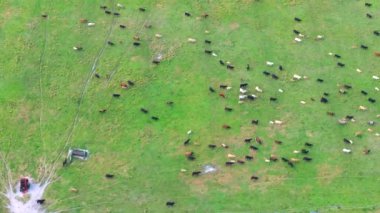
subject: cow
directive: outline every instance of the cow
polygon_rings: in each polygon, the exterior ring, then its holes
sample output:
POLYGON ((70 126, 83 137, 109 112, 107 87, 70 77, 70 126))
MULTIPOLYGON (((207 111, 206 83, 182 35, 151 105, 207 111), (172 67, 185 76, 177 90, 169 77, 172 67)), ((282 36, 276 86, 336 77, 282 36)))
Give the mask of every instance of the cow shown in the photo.
POLYGON ((216 91, 211 87, 209 87, 209 91, 214 93, 216 91))
POLYGON ((104 9, 103 10, 107 9, 107 6, 102 5, 101 4, 100 9, 104 9))
POLYGON ((112 174, 107 174, 109 173, 105 174, 105 177, 109 179, 115 178, 114 177, 114 175, 112 174))
POLYGON ((187 146, 185 145, 189 145, 191 139, 190 138, 186 140, 185 140, 183 144, 183 145, 187 146))
POLYGON ((249 71, 250 69, 250 65, 248 63, 246 66, 246 70, 249 71))
POLYGON ((276 75, 274 74, 273 74, 271 74, 272 78, 276 80, 280 78, 276 75))
POLYGON ((259 124, 259 120, 253 120, 252 119, 251 124, 258 125, 259 124))
POLYGON ((278 67, 280 71, 283 71, 284 69, 282 65, 278 65, 280 66, 278 67))
POLYGON ((343 63, 339 62, 336 64, 340 67, 344 67, 346 65, 343 63))
POLYGON ((253 157, 248 155, 246 155, 245 158, 247 160, 253 160, 253 157))
POLYGON ((373 34, 377 36, 380 36, 380 32, 376 30, 372 32, 374 33, 373 34))
POLYGON ((227 69, 233 70, 234 68, 234 66, 230 64, 227 64, 227 69))
POLYGON ((224 89, 225 89, 229 86, 227 85, 221 84, 219 87, 219 88, 224 89))
POLYGON ((97 78, 98 78, 102 77, 97 73, 96 73, 93 75, 97 78))
POLYGON ((328 103, 328 99, 324 97, 321 97, 320 102, 323 103, 328 103))
POLYGON ((104 113, 108 110, 106 109, 102 109, 98 111, 101 113, 104 113))
POLYGON ((148 113, 148 110, 144 108, 140 108, 140 111, 146 114, 148 113))
POLYGON ((68 166, 69 163, 67 158, 65 158, 63 162, 63 167, 68 166))
POLYGON ((155 116, 152 116, 151 119, 156 121, 160 119, 159 118, 155 116))
POLYGON ((105 14, 110 15, 111 13, 111 11, 107 10, 105 10, 105 14))
POLYGON ((230 147, 229 146, 223 143, 224 144, 221 144, 222 147, 226 149, 230 147))
POLYGON ((343 138, 343 142, 347 144, 353 144, 353 141, 346 138, 343 138))
POLYGON ((365 6, 370 7, 373 5, 370 3, 365 3, 365 6))
POLYGON ((303 149, 301 149, 301 153, 304 154, 308 154, 309 152, 309 150, 303 149))
POLYGON ((355 119, 354 118, 354 116, 352 115, 346 115, 345 118, 349 120, 355 119))
POLYGON ((252 141, 252 138, 248 138, 244 139, 244 142, 248 143, 252 141))
POLYGON ((227 166, 231 166, 236 163, 235 162, 235 161, 229 161, 225 162, 225 165, 227 166))
POLYGON ((219 60, 220 65, 223 65, 224 67, 225 63, 221 60, 219 60))
POLYGON ((372 103, 375 103, 376 101, 376 100, 372 98, 368 98, 368 101, 372 103))
POLYGON ((216 148, 216 145, 212 144, 209 144, 208 147, 213 149, 216 148))
POLYGON ((273 66, 274 64, 274 62, 268 61, 266 61, 266 65, 269 66, 273 66))
POLYGON ((279 140, 275 140, 274 142, 279 145, 281 145, 283 142, 279 140))
POLYGON ((314 146, 313 145, 312 143, 307 142, 303 145, 310 147, 314 146))
POLYGON ((368 49, 368 46, 362 44, 359 46, 363 49, 368 49))
POLYGON ((183 13, 186 15, 184 16, 190 17, 192 15, 188 12, 183 13))
POLYGON ((201 173, 201 171, 194 171, 193 173, 192 171, 192 176, 199 176, 201 173))
POLYGON ((203 51, 207 54, 211 54, 210 55, 214 52, 210 50, 205 50, 203 51))
POLYGON ((139 42, 133 42, 133 46, 140 46, 141 43, 139 42))
POLYGON ((277 98, 271 97, 270 97, 270 101, 274 101, 272 102, 277 101, 277 98))
POLYGON ((77 51, 82 51, 83 49, 83 47, 79 46, 74 46, 73 49, 77 51))
POLYGON ((107 41, 107 44, 111 46, 113 46, 115 44, 111 41, 107 41))
POLYGON ((208 40, 203 41, 207 44, 211 44, 212 42, 209 40, 208 40))
POLYGON ((289 161, 287 163, 289 166, 293 168, 294 166, 293 162, 289 161))
POLYGON ((301 22, 302 20, 300 18, 296 17, 293 19, 297 22, 301 22))
POLYGON ((240 86, 240 88, 244 88, 244 87, 248 86, 248 83, 241 83, 240 86))
POLYGON ((175 202, 173 201, 168 201, 167 203, 166 201, 166 206, 169 207, 173 207, 175 204, 175 202))
POLYGON ((324 80, 319 78, 318 77, 317 82, 323 83, 324 81, 324 80))
POLYGON ((162 61, 155 59, 154 59, 153 58, 152 63, 157 65, 162 61))
POLYGON ((287 158, 283 157, 281 157, 281 160, 284 162, 289 162, 289 160, 287 158))
POLYGON ((225 94, 221 93, 218 95, 223 98, 225 98, 225 94))
POLYGON ((267 76, 271 75, 269 74, 271 73, 267 71, 263 71, 263 74, 267 76))
POLYGON ((259 149, 255 146, 251 145, 249 148, 253 150, 257 150, 259 149))
POLYGON ((374 17, 370 14, 368 13, 367 12, 366 17, 372 19, 374 17))
POLYGON ((38 199, 36 200, 37 204, 43 205, 45 201, 45 199, 38 199))
POLYGON ((259 179, 259 177, 253 175, 253 177, 252 175, 250 179, 255 181, 259 179))
POLYGON ((373 120, 369 121, 368 120, 368 125, 373 126, 375 125, 375 121, 371 121, 373 120))
POLYGON ((221 126, 223 127, 222 128, 226 129, 230 129, 232 127, 230 126, 225 124, 221 126))
POLYGON ((353 151, 350 149, 344 148, 341 150, 345 153, 349 154, 353 151))
POLYGON ((42 14, 41 17, 46 18, 49 16, 46 14, 42 14))
POLYGON ((206 18, 209 16, 207 13, 205 13, 201 15, 201 17, 206 18))
POLYGON ((331 116, 335 116, 335 113, 333 112, 327 112, 327 115, 331 116))
POLYGON ((257 137, 256 136, 255 141, 261 145, 263 144, 263 140, 261 138, 257 137))
POLYGON ((114 12, 113 15, 118 16, 120 16, 120 13, 116 12, 114 12))
POLYGON ((325 96, 329 96, 329 93, 324 92, 323 95, 325 96))
POLYGON ((186 158, 191 161, 192 161, 196 159, 196 157, 192 155, 191 155, 186 158))
POLYGON ((342 86, 346 89, 352 89, 352 86, 350 85, 345 84, 342 86))
POLYGON ((147 10, 144 8, 140 7, 139 10, 141 12, 145 12, 147 10))
POLYGON ((233 109, 229 107, 225 107, 224 110, 227 111, 231 112, 233 109))
POLYGON ((334 54, 334 57, 339 58, 340 58, 342 57, 338 54, 334 54))
POLYGON ((362 152, 366 155, 370 154, 371 149, 370 151, 370 149, 366 149, 362 152))
POLYGON ((115 94, 117 93, 113 94, 113 97, 117 98, 121 96, 120 94, 115 94))
POLYGON ((297 35, 301 34, 300 31, 294 29, 293 32, 297 35))
POLYGON ((239 160, 241 159, 237 160, 237 163, 242 164, 246 163, 245 162, 244 160, 239 160))
POLYGON ((276 155, 271 154, 270 158, 268 159, 271 161, 276 162, 278 159, 276 155))
POLYGON ((313 159, 309 157, 303 157, 303 160, 307 162, 311 161, 313 159))

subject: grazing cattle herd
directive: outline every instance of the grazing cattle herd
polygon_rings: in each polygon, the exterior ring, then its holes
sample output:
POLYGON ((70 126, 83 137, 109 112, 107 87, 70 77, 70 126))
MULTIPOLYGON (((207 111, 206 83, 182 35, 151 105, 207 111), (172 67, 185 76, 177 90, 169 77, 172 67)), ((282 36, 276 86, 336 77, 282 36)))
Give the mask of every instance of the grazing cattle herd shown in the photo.
MULTIPOLYGON (((240 104, 248 102, 259 101, 266 91, 258 85, 252 86, 245 82, 238 85, 238 97, 232 97, 228 95, 235 86, 222 83, 218 87, 214 85, 209 86, 208 90, 211 95, 225 99, 233 98, 240 104)), ((278 156, 274 154, 267 155, 263 162, 270 163, 282 163, 287 167, 294 169, 298 163, 312 163, 313 159, 312 155, 313 151, 314 143, 308 141, 288 156, 278 156), (288 157, 292 154, 299 154, 299 158, 288 157)), ((255 137, 245 138, 241 141, 249 145, 247 151, 251 154, 240 156, 235 154, 229 153, 225 162, 225 166, 229 167, 233 167, 237 164, 244 165, 246 161, 251 161, 256 160, 255 153, 260 152, 264 143, 273 143, 277 145, 282 145, 287 142, 276 139, 273 141, 266 141, 261 137, 257 136, 255 137)), ((353 85, 344 84, 339 86, 339 90, 335 91, 343 96, 351 90, 359 89, 357 93, 367 97, 368 103, 374 105, 377 103, 373 93, 357 88, 353 85)), ((356 152, 353 140, 348 138, 342 138, 343 142, 346 147, 339 152, 346 154, 350 154, 356 152)), ((216 63, 226 68, 229 73, 245 65, 233 64, 229 61, 222 59, 217 59, 216 63)), ((294 43, 305 42, 307 32, 301 32, 298 30, 294 29, 290 30, 295 34, 294 43)), ((347 115, 336 120, 336 125, 345 125, 351 122, 355 122, 355 117, 352 115, 347 115)), ((335 101, 330 95, 333 91, 321 92, 320 101, 321 104, 330 104, 330 100, 335 101)), ((337 61, 336 66, 342 69, 347 69, 346 64, 342 62, 343 54, 329 53, 328 55, 333 56, 337 61)), ((288 72, 282 64, 277 64, 277 62, 267 60, 264 64, 269 68, 276 66, 279 72, 288 72)), ((109 6, 100 6, 106 15, 112 15, 116 17, 122 16, 122 13, 113 11, 109 6)), ((262 74, 275 81, 280 79, 281 76, 273 71, 263 70, 262 74)), ((183 154, 189 161, 195 161, 199 155, 190 150, 183 154)), ((207 147, 213 151, 219 148, 229 149, 229 145, 223 143, 219 145, 215 144, 208 144, 207 147)), ((294 82, 308 79, 308 77, 297 74, 293 74, 291 79, 281 79, 294 82)), ((128 89, 136 85, 133 81, 129 80, 120 84, 121 89, 128 89)), ((269 103, 276 104, 281 98, 282 94, 269 96, 269 103)), ((137 48, 145 43, 138 37, 134 37, 132 44, 137 48)), ((95 23, 83 18, 79 22, 90 27, 96 27, 95 23)), ((252 182, 260 182, 261 178, 256 174, 247 176, 252 182)), ((190 172, 194 178, 199 178, 205 172, 198 170, 190 172)), ((218 56, 211 48, 207 48, 202 51, 207 55, 218 56)), ((235 126, 223 123, 219 126, 230 132, 235 126)), ((190 149, 193 144, 189 136, 182 144, 190 149)), ((230 106, 225 106, 223 110, 227 113, 234 113, 236 109, 230 106)), ((204 37, 204 44, 209 47, 216 42, 204 37)), ((251 124, 255 126, 262 125, 258 118, 251 119, 251 124)), ((269 123, 271 125, 281 125, 286 121, 278 120, 274 120, 269 123)), ((325 84, 329 79, 317 78, 315 81, 319 84, 325 84)), ((295 16, 293 22, 302 23, 308 21, 295 16)), ((151 114, 150 110, 141 106, 140 111, 144 114, 151 114)), ((364 103, 357 108, 361 111, 367 111, 368 107, 364 103)), ((321 42, 326 38, 322 35, 316 36, 315 41, 321 42)), ((371 153, 371 148, 366 148, 360 152, 367 155, 371 153)), ((358 46, 365 51, 371 48, 363 43, 358 46)), ((175 201, 167 201, 165 206, 172 207, 175 205, 175 201)), ((159 122, 160 118, 156 115, 151 115, 150 119, 159 122)), ((187 43, 196 43, 198 39, 192 38, 188 38, 187 43)), ((117 93, 113 93, 112 98, 121 98, 123 94, 117 93)), ((248 71, 255 69, 246 62, 245 69, 248 71)), ((104 178, 113 179, 116 175, 107 173, 104 178)), ((75 46, 72 48, 76 51, 84 50, 82 46, 75 46)), ((376 125, 376 121, 370 120, 366 125, 371 126, 376 125)), ((191 18, 194 16, 189 12, 184 12, 184 16, 191 18)), ((128 25, 120 24, 119 26, 121 30, 127 29, 128 25)), ((336 112, 328 111, 327 116, 334 117, 336 112)), ((160 64, 161 60, 155 59, 151 62, 156 65, 160 64)), ((107 45, 112 46, 118 45, 115 42, 107 41, 107 45)), ((147 12, 147 8, 141 7, 137 9, 141 12, 147 12)), ((371 19, 375 17, 371 13, 366 13, 366 17, 371 19)), ((373 34, 380 37, 380 31, 374 29, 373 34)), ((380 78, 375 74, 372 79, 377 82, 380 78)), ((103 114, 107 112, 107 109, 100 109, 99 112, 103 114)), ((355 135, 360 138, 363 132, 356 132, 355 135)), ((169 101, 166 104, 171 107, 175 102, 169 101)), ((98 73, 94 73, 95 78, 102 78, 98 73)), ((371 3, 365 3, 365 7, 372 7, 371 3)), ((202 14, 202 18, 208 18, 209 14, 202 14)), ((155 34, 155 38, 161 38, 162 34, 155 34)), ((45 200, 37 200, 38 204, 43 204, 45 200)), ((380 56, 380 52, 373 52, 376 57, 380 56)), ((284 93, 283 89, 279 88, 278 93, 284 93)), ((125 8, 121 4, 118 8, 125 8)), ((47 18, 46 13, 41 16, 47 18)), ((306 101, 299 102, 305 105, 306 101)), ((356 72, 362 72, 358 68, 356 72)), ((379 91, 378 86, 374 90, 379 91)), ((371 127, 367 131, 372 132, 371 127)), ((148 28, 153 27, 149 24, 148 28)), ((379 119, 380 115, 375 116, 379 119)), ((204 91, 207 92, 207 86, 204 91)), ((66 165, 67 161, 62 164, 66 165)), ((380 134, 376 133, 377 137, 380 134)))

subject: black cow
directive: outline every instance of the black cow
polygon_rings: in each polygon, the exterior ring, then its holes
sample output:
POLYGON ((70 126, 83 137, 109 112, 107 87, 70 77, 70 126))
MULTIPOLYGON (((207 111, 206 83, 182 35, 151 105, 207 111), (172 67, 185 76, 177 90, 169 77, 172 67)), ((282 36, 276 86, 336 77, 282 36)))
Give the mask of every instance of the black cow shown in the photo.
POLYGON ((102 109, 98 111, 101 113, 104 113, 108 110, 106 109, 102 109))
POLYGON ((365 6, 370 7, 373 5, 370 3, 365 3, 365 6))
POLYGON ((244 164, 246 162, 244 160, 240 160, 240 159, 236 161, 240 164, 244 164))
POLYGON ((255 181, 259 179, 259 177, 255 176, 251 176, 250 180, 251 178, 251 180, 255 180, 255 181))
POLYGON ((251 145, 249 148, 253 150, 257 150, 259 149, 255 146, 251 145))
POLYGON ((207 54, 211 54, 210 55, 214 52, 210 50, 205 50, 203 51, 207 54))
POLYGON ((214 149, 212 148, 216 148, 216 145, 213 144, 209 144, 208 147, 214 149))
POLYGON ((252 124, 258 125, 259 124, 259 120, 252 120, 251 123, 252 124))
POLYGON ((284 69, 282 65, 279 65, 279 70, 281 71, 285 70, 284 69))
POLYGON ((203 41, 207 44, 211 44, 212 42, 209 40, 208 40, 203 41))
POLYGON ((323 103, 328 103, 328 99, 324 97, 321 97, 320 102, 323 103))
POLYGON ((140 46, 141 43, 139 42, 133 42, 133 45, 136 46, 140 46))
POLYGON ((193 173, 192 171, 192 176, 199 176, 201 173, 201 171, 194 171, 193 173))
POLYGON ((368 101, 372 103, 375 103, 376 101, 376 100, 372 98, 368 98, 368 101))
POLYGON ((269 74, 271 73, 267 71, 263 71, 263 74, 267 76, 271 75, 269 74))
POLYGON ((155 59, 151 61, 153 62, 152 63, 156 64, 157 66, 160 62, 160 60, 155 59))
POLYGON ((49 16, 47 14, 43 14, 42 16, 41 14, 41 17, 46 18, 49 16))
POLYGON ((345 89, 352 89, 352 86, 350 85, 345 84, 343 85, 345 89))
POLYGON ((191 155, 187 157, 187 159, 192 161, 196 159, 195 156, 191 155))
POLYGON ((281 160, 285 162, 289 162, 290 161, 286 158, 285 157, 281 157, 281 160))
POLYGON ((296 17, 293 19, 298 22, 301 22, 302 20, 300 18, 296 17))
POLYGON ((225 111, 232 111, 233 109, 229 107, 225 107, 225 109, 224 107, 225 111))
POLYGON ((294 166, 294 164, 290 161, 288 161, 287 164, 291 167, 293 168, 294 166))
POLYGON ((314 144, 306 142, 304 145, 310 147, 314 146, 312 145, 314 144))
POLYGON ((304 157, 303 160, 308 162, 312 160, 312 158, 308 157, 304 157))
POLYGON ((341 58, 341 56, 337 54, 335 54, 333 55, 337 58, 341 58))
POLYGON ((346 138, 343 138, 343 142, 347 144, 352 144, 352 141, 346 138))
POLYGON ((300 33, 299 31, 294 29, 293 32, 297 35, 301 34, 300 33))
POLYGON ((279 145, 281 145, 283 142, 279 140, 275 140, 274 142, 279 145))
POLYGON ((174 102, 172 101, 167 101, 166 104, 170 106, 174 104, 174 102))
POLYGON ((155 116, 152 116, 151 119, 156 121, 160 119, 159 118, 155 116))
POLYGON ((229 86, 227 85, 221 84, 219 87, 222 89, 225 89, 229 86))
POLYGON ((215 92, 215 90, 211 87, 209 87, 209 91, 211 92, 215 92))
POLYGON ((254 158, 252 156, 246 155, 245 158, 247 160, 252 160, 254 158))
POLYGON ((115 44, 111 41, 107 41, 107 44, 111 46, 113 46, 115 44))
POLYGON ((355 118, 353 117, 355 116, 350 115, 346 115, 345 118, 350 120, 355 118))
POLYGON ((45 201, 45 199, 40 199, 36 200, 37 204, 43 205, 45 201))
POLYGON ((362 44, 359 46, 363 49, 368 49, 368 46, 362 44))
POLYGON ((329 96, 329 93, 324 92, 323 95, 325 96, 329 96))
POLYGON ((344 67, 346 65, 343 63, 339 62, 336 64, 340 67, 344 67))
POLYGON ((109 173, 105 174, 105 177, 109 179, 115 178, 114 177, 114 175, 112 174, 107 174, 109 173))
POLYGON ((120 13, 116 12, 114 12, 113 15, 118 16, 120 16, 120 13))
POLYGON ((252 138, 248 138, 244 139, 244 142, 248 143, 252 141, 252 138))
POLYGON ((96 78, 100 78, 100 75, 97 73, 94 74, 96 78))
POLYGON ((229 161, 225 162, 226 167, 227 166, 230 166, 235 164, 236 163, 232 161, 229 161))
POLYGON ((166 201, 166 206, 169 207, 173 207, 175 204, 175 202, 173 201, 168 201, 167 203, 166 201))
POLYGON ((271 75, 273 79, 277 80, 279 77, 277 75, 273 74, 271 75))
POLYGON ((250 65, 248 63, 246 66, 246 70, 249 71, 250 69, 250 65))
POLYGON ((149 112, 147 109, 143 108, 141 108, 140 111, 146 114, 147 113, 149 112))
POLYGON ((370 14, 368 13, 366 14, 367 18, 372 18, 374 17, 370 14))
POLYGON ((103 10, 107 9, 107 6, 102 5, 101 4, 100 9, 104 9, 103 10))
POLYGON ((105 10, 105 13, 108 15, 112 14, 111 13, 111 11, 107 10, 105 10))
POLYGON ((271 97, 270 96, 270 101, 277 101, 277 98, 271 97))
POLYGON ((113 94, 114 95, 112 96, 117 98, 121 96, 120 94, 115 94, 117 93, 113 94))
POLYGON ((380 32, 376 30, 372 32, 374 33, 373 34, 377 36, 380 36, 380 32))
POLYGON ((190 17, 192 15, 188 12, 183 13, 186 14, 184 15, 190 17))
POLYGON ((140 6, 139 11, 144 12, 147 10, 145 8, 141 8, 140 6))
POLYGON ((227 69, 233 70, 234 68, 234 66, 230 64, 227 64, 227 69))
POLYGON ((248 83, 241 83, 240 86, 240 88, 244 88, 244 87, 248 86, 248 83))
POLYGON ((324 81, 324 80, 319 78, 318 77, 317 82, 323 83, 324 81))
POLYGON ((183 144, 186 145, 188 145, 189 144, 191 139, 190 138, 186 140, 185 140, 183 144))
POLYGON ((219 63, 224 66, 226 64, 221 60, 219 60, 219 63))
POLYGON ((361 90, 361 94, 366 95, 368 95, 368 93, 366 92, 367 91, 361 90))
POLYGON ((127 28, 126 27, 125 25, 120 24, 119 27, 123 29, 127 28))
POLYGON ((304 154, 308 154, 309 152, 309 150, 303 149, 301 149, 301 153, 304 154))

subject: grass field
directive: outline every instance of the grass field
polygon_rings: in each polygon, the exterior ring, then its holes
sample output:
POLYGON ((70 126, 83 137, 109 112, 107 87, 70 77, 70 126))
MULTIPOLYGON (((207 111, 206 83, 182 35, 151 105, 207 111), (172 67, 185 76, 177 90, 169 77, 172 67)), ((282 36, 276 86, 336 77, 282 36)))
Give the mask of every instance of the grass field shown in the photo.
MULTIPOLYGON (((371 212, 380 211, 380 170, 379 165, 380 138, 374 135, 380 131, 379 125, 367 126, 369 120, 380 122, 380 93, 374 89, 380 85, 372 76, 379 75, 380 60, 373 53, 380 50, 380 38, 371 33, 380 25, 380 3, 373 1, 373 7, 365 7, 362 0, 224 0, 192 1, 158 0, 109 1, 101 0, 0 0, 0 120, 1 188, 5 190, 8 165, 15 185, 20 176, 28 175, 38 180, 42 175, 44 166, 50 168, 56 164, 55 180, 48 188, 45 194, 47 211, 61 212, 306 212, 310 211, 371 212), (304 147, 305 142, 313 143, 309 156, 314 159, 310 162, 298 162, 293 169, 283 162, 263 162, 272 154, 282 157, 302 159, 302 155, 292 153, 304 147), (88 161, 75 161, 68 167, 62 168, 63 155, 69 147, 87 148, 92 153, 88 161), (249 83, 248 90, 260 96, 257 100, 238 104, 239 83, 249 83), (242 158, 250 153, 255 159, 242 165, 224 166, 228 152, 242 158), (125 4, 125 9, 120 9, 120 18, 105 14, 100 5, 111 7, 117 3, 125 4), (256 153, 250 150, 244 139, 258 136, 265 141, 256 153), (219 172, 192 177, 191 172, 201 169, 204 164, 216 165, 219 172), (356 121, 340 126, 337 119, 353 114, 356 121), (293 29, 300 30, 305 37, 301 43, 295 43, 293 29), (150 63, 157 53, 164 54, 164 59, 158 66, 150 63), (232 72, 219 64, 219 60, 229 61, 236 67, 232 72), (134 81, 135 85, 127 90, 121 89, 119 84, 128 80, 134 81), (344 83, 353 86, 345 95, 338 93, 344 83), (197 159, 193 161, 186 160, 185 151, 193 151, 197 159), (90 28, 78 21, 83 17, 97 25, 90 28), (264 70, 277 74, 280 80, 275 80, 262 74, 264 70), (291 81, 293 74, 306 75, 308 80, 291 81), (192 130, 190 146, 183 146, 188 130, 192 130), (141 37, 141 47, 132 46, 134 35, 141 37), (318 101, 325 91, 329 93, 327 105, 318 101), (233 86, 229 91, 219 90, 220 83, 233 86), (281 120, 285 123, 280 126, 268 124, 272 120, 281 120), (168 208, 165 204, 169 199, 177 202, 173 208, 168 208), (354 145, 343 144, 343 138, 353 139, 354 145), (116 177, 111 180, 104 178, 105 173, 113 173, 116 177), (204 54, 205 49, 212 49, 218 56, 204 54), (343 148, 352 148, 352 154, 341 153, 343 148), (329 52, 340 54, 341 59, 328 56, 329 52), (259 95, 254 89, 257 85, 265 91, 259 95), (73 46, 83 46, 84 51, 73 51, 73 46), (252 118, 261 120, 257 126, 251 124, 252 118), (274 61, 274 67, 267 67, 265 61, 274 61), (219 145, 215 150, 208 148, 209 143, 219 145), (141 107, 149 109, 148 115, 139 111, 141 107), (233 107, 233 112, 225 112, 224 106, 233 107), (321 41, 313 39, 320 34, 326 38, 321 41), (357 131, 363 131, 363 137, 354 137, 357 131), (371 148, 371 154, 365 156, 362 151, 371 148), (250 181, 252 175, 258 175, 259 181, 250 181), (367 107, 368 111, 359 111, 360 104, 367 107), (269 96, 278 98, 277 102, 269 102, 269 96), (231 125, 231 130, 222 129, 223 124, 231 125), (112 93, 121 93, 121 98, 113 98, 112 93), (327 111, 335 112, 335 117, 325 115, 327 111), (193 44, 187 42, 188 37, 198 41, 193 44), (277 69, 279 63, 285 67, 284 72, 277 69), (213 44, 204 44, 203 39, 210 39, 213 44), (345 63, 345 68, 337 67, 337 62, 345 63), (210 15, 207 19, 199 17, 206 12, 210 15), (368 97, 376 99, 376 103, 367 102, 368 97), (114 46, 106 45, 107 40, 114 41, 114 46), (368 45, 368 50, 360 49, 361 44, 368 45), (218 96, 221 91, 227 95, 225 99, 218 96), (145 7, 147 12, 139 12, 138 7, 145 7), (303 22, 295 22, 293 17, 300 17, 303 22), (317 83, 316 78, 324 78, 324 83, 317 83), (167 106, 166 101, 174 101, 174 106, 167 106), (228 149, 220 148, 221 143, 229 145, 228 149), (360 90, 368 91, 368 96, 361 95, 360 90), (208 92, 211 85, 218 93, 208 92), (283 141, 282 145, 275 144, 274 139, 283 141), (366 13, 372 13, 373 19, 366 18, 366 13), (159 116, 159 121, 152 120, 150 116, 159 116), (118 24, 125 24, 127 29, 120 29, 118 24), (184 15, 185 11, 192 13, 191 18, 184 15), (106 114, 99 113, 99 109, 107 109, 106 114), (156 33, 162 34, 162 39, 155 38, 156 33), (77 193, 70 192, 70 188, 79 189, 77 193), (144 24, 151 24, 153 28, 145 28, 144 24), (245 64, 250 64, 251 68, 248 72, 245 64), (40 18, 46 12, 48 19, 40 18), (99 79, 93 76, 94 72, 100 75, 99 79), (278 93, 280 87, 285 93, 278 93)), ((5 206, 8 200, 0 199, 1 207, 5 206)))

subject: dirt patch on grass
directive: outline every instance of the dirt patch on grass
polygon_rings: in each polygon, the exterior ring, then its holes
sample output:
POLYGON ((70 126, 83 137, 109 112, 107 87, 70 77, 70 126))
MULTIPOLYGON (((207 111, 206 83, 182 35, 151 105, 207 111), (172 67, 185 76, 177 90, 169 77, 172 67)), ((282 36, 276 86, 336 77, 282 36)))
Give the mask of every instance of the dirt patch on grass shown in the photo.
POLYGON ((25 122, 27 123, 30 120, 29 117, 30 112, 29 107, 24 104, 20 106, 19 111, 19 112, 16 118, 18 119, 16 120, 21 120, 21 119, 25 122))
POLYGON ((229 26, 231 30, 235 30, 239 28, 240 27, 239 23, 235 22, 233 24, 232 22, 229 26))
POLYGON ((327 164, 321 164, 323 165, 319 165, 317 169, 318 171, 317 175, 318 181, 321 185, 324 184, 329 184, 336 178, 341 175, 343 171, 341 168, 327 164))

